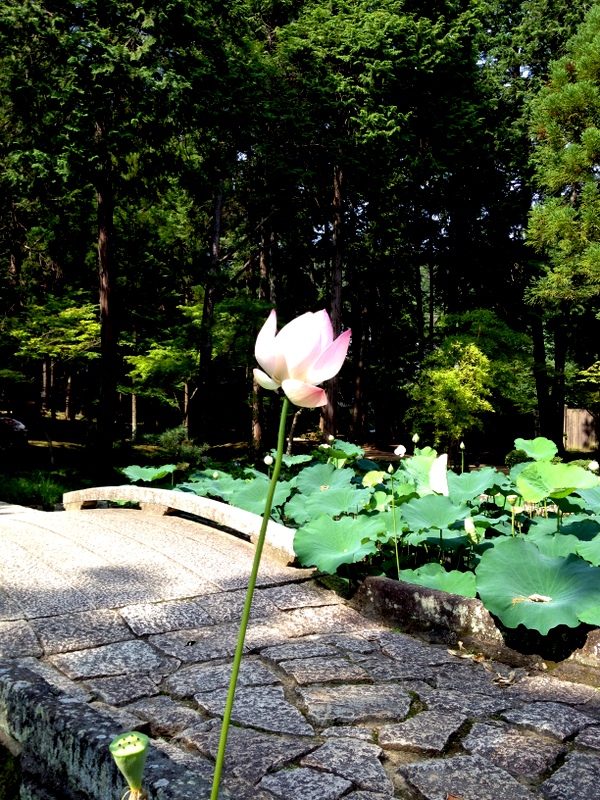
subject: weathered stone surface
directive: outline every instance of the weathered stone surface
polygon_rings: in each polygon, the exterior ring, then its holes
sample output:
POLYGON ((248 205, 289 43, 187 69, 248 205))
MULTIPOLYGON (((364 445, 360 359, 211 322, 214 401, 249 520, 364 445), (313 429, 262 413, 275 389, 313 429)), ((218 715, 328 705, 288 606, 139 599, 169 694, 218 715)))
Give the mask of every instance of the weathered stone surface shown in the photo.
POLYGON ((145 673, 133 673, 112 677, 87 680, 85 685, 103 701, 114 706, 122 706, 144 697, 152 696, 159 693, 158 686, 145 673))
POLYGON ((336 605, 344 602, 334 592, 326 590, 312 582, 288 584, 261 590, 257 594, 268 599, 281 610, 288 610, 305 607, 316 606, 336 605))
MULTIPOLYGON (((240 687, 236 692, 231 718, 235 722, 268 731, 308 736, 314 735, 314 731, 300 712, 285 699, 283 688, 279 686, 268 686, 266 687, 240 687)), ((211 714, 223 716, 227 695, 227 689, 220 689, 212 692, 206 692, 196 695, 195 699, 201 709, 211 714)))
POLYGON ((423 699, 430 710, 457 712, 463 714, 470 719, 475 719, 495 715, 512 705, 511 701, 502 695, 496 697, 464 691, 446 690, 436 690, 427 693, 423 699))
POLYGON ((356 791, 344 796, 344 800, 392 800, 394 796, 390 795, 386 795, 379 793, 360 791, 356 791))
POLYGON ((329 740, 326 744, 306 756, 301 762, 303 766, 313 767, 331 772, 341 777, 349 780, 357 787, 365 790, 393 794, 394 788, 379 759, 381 748, 373 744, 355 739, 339 738, 329 740))
POLYGON ((372 624, 353 609, 347 607, 343 605, 331 605, 320 608, 305 607, 292 610, 288 612, 290 621, 296 631, 295 635, 300 636, 311 634, 321 634, 364 630, 370 628, 372 624))
POLYGON ((326 727, 338 724, 346 724, 370 720, 401 720, 407 715, 411 704, 411 698, 404 690, 397 686, 391 685, 383 687, 366 685, 362 686, 347 685, 336 687, 321 687, 301 688, 297 690, 302 703, 307 710, 308 720, 319 726, 326 727))
POLYGON ((455 712, 424 711, 404 722, 382 726, 379 731, 378 743, 385 749, 398 750, 425 751, 441 753, 446 747, 450 739, 460 728, 466 720, 465 715, 455 712))
POLYGON ((32 621, 31 625, 41 642, 46 655, 86 649, 112 643, 133 639, 133 635, 114 610, 100 609, 80 613, 41 618, 32 621))
POLYGON ((317 637, 319 641, 333 645, 346 652, 353 655, 374 653, 380 651, 380 647, 378 642, 372 641, 365 637, 371 633, 372 629, 370 628, 366 631, 356 632, 352 634, 338 633, 321 635, 317 637))
POLYGON ((172 656, 185 663, 194 663, 208 661, 215 659, 232 657, 235 652, 239 627, 234 624, 230 624, 178 631, 152 636, 147 641, 168 655, 172 656))
MULTIPOLYGON (((166 688, 174 696, 178 698, 190 697, 197 693, 209 692, 229 686, 231 675, 231 664, 221 664, 217 665, 203 664, 183 668, 176 673, 167 680, 166 688)), ((241 663, 237 682, 237 686, 249 686, 272 685, 280 682, 278 677, 259 661, 243 659, 241 663)))
POLYGON ((151 731, 153 736, 167 735, 171 736, 189 727, 204 723, 205 719, 199 712, 178 703, 166 696, 158 696, 137 701, 127 706, 125 710, 136 716, 149 722, 151 731))
POLYGON ((596 800, 599 796, 598 777, 600 773, 600 756, 589 753, 574 752, 568 756, 563 766, 541 785, 541 792, 547 800, 571 800, 575 797, 579 800, 596 800))
POLYGON ((575 739, 576 744, 596 750, 600 750, 600 726, 594 725, 583 730, 575 739))
POLYGON ((249 782, 236 778, 225 778, 221 783, 222 788, 228 791, 235 800, 273 800, 273 794, 264 790, 259 790, 249 782))
MULTIPOLYGON (((306 739, 288 736, 275 736, 244 728, 232 727, 229 729, 227 748, 224 765, 224 771, 254 784, 269 771, 285 767, 318 746, 314 739, 306 739)), ((220 736, 220 725, 209 732, 184 731, 181 737, 182 743, 189 747, 195 747, 204 755, 216 759, 220 736)))
POLYGON ((130 605, 122 608, 118 611, 137 636, 164 633, 170 631, 213 625, 215 621, 197 604, 188 600, 177 600, 160 603, 130 605))
POLYGON ((139 731, 149 735, 150 727, 148 722, 130 713, 125 709, 121 708, 117 708, 100 701, 92 701, 90 706, 99 710, 107 713, 113 721, 118 724, 119 732, 134 731, 139 731))
POLYGON ((279 666, 288 674, 292 676, 298 684, 303 685, 317 683, 370 680, 369 672, 343 658, 316 657, 279 662, 279 666))
POLYGON ((463 692, 467 686, 470 691, 497 697, 501 697, 504 691, 492 681, 497 677, 495 673, 488 672, 481 664, 458 663, 437 668, 435 674, 435 686, 439 689, 452 690, 463 692))
POLYGON ((353 605, 366 615, 376 619, 385 619, 387 623, 400 622, 404 627, 410 621, 416 629, 427 630, 433 628, 440 630, 447 630, 453 639, 469 637, 485 642, 503 643, 502 637, 490 615, 479 600, 461 597, 437 590, 379 577, 368 577, 363 583, 353 599, 353 605))
MULTIPOLYGON (((215 622, 219 624, 240 621, 246 597, 246 590, 239 591, 222 592, 217 595, 207 596, 198 598, 195 602, 205 610, 215 622)), ((262 592, 256 591, 253 597, 250 615, 250 619, 262 619, 279 613, 277 608, 262 592)))
POLYGON ((595 721, 594 719, 570 707, 557 703, 533 703, 520 708, 505 711, 502 715, 504 719, 522 726, 541 734, 546 734, 561 740, 565 740, 595 721))
MULTIPOLYGON (((353 660, 357 660, 361 667, 374 679, 380 681, 402 681, 414 677, 415 673, 415 665, 404 661, 400 661, 381 654, 369 657, 360 656, 358 659, 354 655, 353 660)), ((426 666, 420 666, 418 670, 418 674, 421 679, 433 681, 435 678, 435 672, 434 668, 426 666)))
POLYGON ((556 679, 550 676, 544 675, 540 676, 526 676, 506 690, 508 695, 515 697, 524 702, 560 702, 575 705, 584 704, 593 699, 598 697, 600 693, 593 687, 582 684, 556 679))
POLYGON ((19 664, 24 666, 32 672, 40 676, 51 686, 68 696, 73 697, 84 703, 91 701, 93 697, 84 685, 79 684, 71 680, 58 670, 51 665, 41 661, 33 657, 28 657, 17 660, 19 664))
POLYGON ((318 657, 334 657, 339 655, 339 651, 333 646, 322 642, 312 641, 305 641, 294 643, 265 648, 260 651, 261 657, 277 662, 285 661, 295 659, 304 659, 318 657))
POLYGON ((266 789, 272 793, 274 797, 284 800, 323 800, 338 800, 351 785, 349 781, 339 777, 307 768, 300 768, 294 770, 278 772, 264 777, 259 784, 259 788, 266 789))
POLYGON ((517 776, 534 779, 552 767, 559 756, 566 752, 566 748, 555 741, 540 737, 535 734, 530 734, 499 724, 475 724, 467 737, 463 738, 462 745, 467 752, 476 754, 486 758, 517 776))
POLYGON ((31 656, 42 656, 42 650, 36 637, 29 623, 20 620, 8 622, 0 622, 0 658, 19 658, 31 656))
POLYGON ((289 643, 291 639, 296 638, 302 634, 300 627, 294 624, 289 614, 285 612, 280 612, 276 615, 265 619, 251 620, 247 629, 245 641, 245 649, 250 652, 258 652, 264 649, 289 643))
POLYGON ((450 759, 434 759, 402 767, 400 771, 406 778, 409 784, 416 788, 426 800, 439 800, 451 794, 465 800, 534 800, 535 796, 529 789, 519 783, 507 772, 478 756, 458 756, 450 759))
POLYGON ((19 607, 9 596, 6 592, 0 590, 0 621, 12 621, 24 618, 24 613, 19 607))
POLYGON ((588 634, 585 645, 581 649, 574 651, 569 658, 576 663, 586 666, 596 667, 600 667, 600 629, 596 628, 588 634))
POLYGON ((352 738, 370 742, 374 742, 374 733, 373 729, 365 726, 333 726, 323 730, 321 734, 323 737, 352 738))
POLYGON ((55 655, 50 657, 50 661, 70 678, 84 678, 126 674, 132 671, 142 670, 147 671, 160 667, 161 657, 155 650, 144 641, 135 640, 101 646, 96 648, 55 655))
POLYGON ((383 653, 399 661, 422 665, 435 666, 453 662, 453 657, 443 648, 429 646, 412 638, 399 633, 381 632, 375 636, 380 643, 383 653))

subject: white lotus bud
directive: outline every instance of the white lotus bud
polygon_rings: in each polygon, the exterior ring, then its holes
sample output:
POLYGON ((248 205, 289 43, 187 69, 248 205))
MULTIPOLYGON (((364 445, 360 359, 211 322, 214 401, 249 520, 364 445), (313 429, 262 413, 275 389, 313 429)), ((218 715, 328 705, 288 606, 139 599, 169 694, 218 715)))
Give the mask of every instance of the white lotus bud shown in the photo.
POLYGON ((266 455, 263 460, 263 461, 265 465, 270 466, 274 463, 274 458, 270 455, 266 455))
POLYGON ((218 480, 220 476, 218 471, 214 471, 216 472, 213 472, 213 476, 212 476, 214 480, 218 480))
POLYGON ((394 469, 391 463, 388 467, 387 471, 389 474, 393 474, 394 473, 394 469))
POLYGON ((461 441, 459 446, 460 450, 465 450, 465 446, 464 442, 461 441))
POLYGON ((588 469, 592 471, 596 471, 600 468, 600 464, 595 459, 588 464, 588 469))
POLYGON ((418 443, 420 438, 418 434, 416 432, 412 437, 412 441, 415 445, 416 444, 418 443))

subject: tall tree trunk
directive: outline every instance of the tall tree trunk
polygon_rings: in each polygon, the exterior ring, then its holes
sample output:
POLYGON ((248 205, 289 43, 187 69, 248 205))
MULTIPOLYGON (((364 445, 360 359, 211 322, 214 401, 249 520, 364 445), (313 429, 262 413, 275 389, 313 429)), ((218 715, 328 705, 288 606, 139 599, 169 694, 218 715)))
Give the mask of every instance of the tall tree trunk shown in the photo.
MULTIPOLYGON (((261 225, 261 239, 259 265, 258 299, 265 301, 269 300, 274 304, 274 280, 271 257, 274 234, 271 224, 271 217, 269 214, 261 225)), ((253 378, 252 397, 252 448, 255 458, 259 456, 262 445, 264 430, 263 397, 263 390, 253 378)))
POLYGON ((366 405, 364 387, 364 371, 366 351, 368 336, 368 307, 365 302, 360 317, 360 324, 356 333, 356 339, 359 339, 359 343, 355 366, 354 401, 352 423, 352 433, 355 441, 362 441, 365 435, 366 421, 366 405))
POLYGON ((200 350, 197 398, 199 407, 198 419, 191 419, 194 428, 194 434, 206 439, 209 429, 209 425, 211 401, 211 375, 213 340, 212 333, 214 322, 214 311, 219 271, 219 263, 223 192, 223 183, 221 180, 214 202, 213 216, 210 246, 210 263, 204 295, 203 312, 200 336, 200 350))
POLYGON ((138 429, 137 412, 137 395, 134 393, 132 393, 131 398, 131 441, 132 443, 136 442, 137 438, 138 429))
POLYGON ((71 421, 75 418, 73 402, 73 393, 72 389, 73 383, 73 378, 72 371, 69 367, 66 379, 65 396, 65 417, 67 421, 71 421))
POLYGON ((49 389, 49 357, 44 357, 42 364, 42 382, 40 396, 40 411, 42 415, 45 415, 48 409, 49 389))
POLYGON ((552 392, 552 402, 553 434, 552 438, 559 448, 559 452, 563 452, 565 448, 564 429, 565 383, 565 375, 567 344, 566 327, 561 323, 562 315, 556 321, 554 332, 554 376, 552 392))
POLYGON ((19 287, 21 282, 22 252, 22 230, 17 217, 15 204, 13 200, 11 210, 10 248, 8 274, 11 297, 11 303, 15 309, 20 307, 19 287))
POLYGON ((97 181, 98 260, 99 274, 99 299, 101 332, 100 391, 98 421, 98 442, 101 450, 106 456, 113 446, 116 413, 117 377, 117 353, 118 329, 116 316, 114 291, 116 279, 113 255, 114 217, 114 199, 110 160, 111 156, 107 155, 97 181))
MULTIPOLYGON (((339 164, 334 167, 333 194, 333 200, 332 204, 333 216, 332 245, 333 249, 332 260, 332 273, 331 316, 334 338, 341 334, 343 246, 343 195, 342 191, 343 171, 339 164)), ((328 398, 328 404, 322 409, 321 424, 322 434, 326 437, 336 434, 337 413, 338 375, 327 382, 326 390, 328 398)))
POLYGON ((538 408, 539 434, 548 438, 553 436, 552 416, 550 408, 550 385, 546 360, 546 351, 542 318, 536 314, 531 314, 531 332, 533 343, 533 370, 535 382, 538 408))

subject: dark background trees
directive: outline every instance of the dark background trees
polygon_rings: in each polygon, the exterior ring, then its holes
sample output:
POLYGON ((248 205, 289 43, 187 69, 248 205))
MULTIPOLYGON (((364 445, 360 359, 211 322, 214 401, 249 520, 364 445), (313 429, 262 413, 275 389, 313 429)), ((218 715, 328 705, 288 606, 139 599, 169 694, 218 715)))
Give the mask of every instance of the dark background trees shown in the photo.
MULTIPOLYGON (((257 451, 268 436, 274 397, 252 385, 253 340, 270 307, 276 306, 281 321, 325 306, 336 329, 353 328, 351 355, 339 378, 328 387, 331 401, 320 430, 389 442, 421 429, 447 446, 466 435, 479 451, 506 450, 513 435, 541 432, 561 443, 564 402, 594 407, 598 342, 595 216, 598 163, 596 97, 599 79, 590 66, 600 49, 595 29, 598 5, 572 7, 550 0, 515 2, 352 0, 258 4, 251 0, 174 0, 139 5, 132 0, 6 1, 0 11, 0 303, 0 410, 31 418, 41 411, 96 421, 103 448, 133 432, 183 424, 206 441, 253 439, 257 451), (455 353, 457 364, 486 366, 476 411, 442 424, 433 389, 452 407, 442 383, 455 353)), ((317 415, 305 414, 299 425, 317 427, 317 415)))

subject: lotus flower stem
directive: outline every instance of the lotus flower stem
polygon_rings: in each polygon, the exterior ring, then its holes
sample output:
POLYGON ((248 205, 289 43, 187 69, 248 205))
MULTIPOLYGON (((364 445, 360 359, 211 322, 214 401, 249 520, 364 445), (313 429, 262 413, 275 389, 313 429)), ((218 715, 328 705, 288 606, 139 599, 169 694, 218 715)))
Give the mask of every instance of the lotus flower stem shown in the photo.
POLYGON ((228 732, 244 646, 245 637, 266 533, 271 511, 274 494, 281 467, 285 441, 285 429, 289 402, 288 398, 284 396, 281 412, 276 456, 270 483, 266 499, 261 528, 257 542, 242 615, 232 670, 227 699, 224 712, 220 740, 216 759, 211 796, 211 800, 217 800, 218 796, 227 742, 228 732))
POLYGON ((391 485, 391 505, 393 525, 393 529, 395 552, 396 561, 397 569, 398 581, 400 581, 400 569, 398 548, 397 531, 396 514, 394 494, 394 483, 393 474, 390 473, 391 485))

